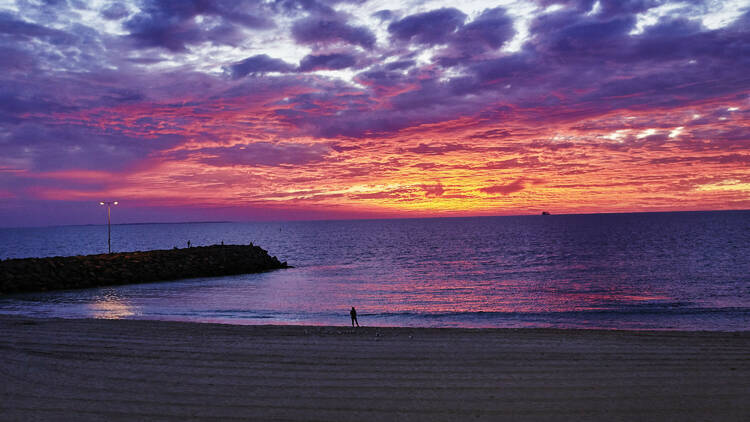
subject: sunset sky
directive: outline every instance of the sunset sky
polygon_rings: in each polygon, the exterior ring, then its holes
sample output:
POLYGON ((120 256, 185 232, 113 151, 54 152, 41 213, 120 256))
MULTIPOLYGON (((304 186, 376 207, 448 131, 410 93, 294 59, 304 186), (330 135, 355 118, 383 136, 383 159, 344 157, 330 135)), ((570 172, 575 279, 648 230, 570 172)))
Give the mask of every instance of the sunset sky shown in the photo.
POLYGON ((165 1, 0 0, 0 226, 101 223, 104 216, 99 200, 120 200, 113 222, 318 219, 528 214, 741 209, 750 209, 750 11, 746 0, 634 1, 544 0, 492 1, 301 0, 297 1, 181 0, 165 1))

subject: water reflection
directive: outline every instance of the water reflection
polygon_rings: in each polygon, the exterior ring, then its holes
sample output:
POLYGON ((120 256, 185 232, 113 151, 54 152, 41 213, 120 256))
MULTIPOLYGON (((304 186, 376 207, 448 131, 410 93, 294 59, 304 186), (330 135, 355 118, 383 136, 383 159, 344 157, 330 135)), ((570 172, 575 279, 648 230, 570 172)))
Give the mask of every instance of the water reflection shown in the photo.
POLYGON ((138 309, 127 300, 120 297, 115 289, 106 289, 101 294, 92 296, 91 302, 83 304, 85 308, 88 312, 90 317, 105 319, 121 319, 135 316, 138 309))

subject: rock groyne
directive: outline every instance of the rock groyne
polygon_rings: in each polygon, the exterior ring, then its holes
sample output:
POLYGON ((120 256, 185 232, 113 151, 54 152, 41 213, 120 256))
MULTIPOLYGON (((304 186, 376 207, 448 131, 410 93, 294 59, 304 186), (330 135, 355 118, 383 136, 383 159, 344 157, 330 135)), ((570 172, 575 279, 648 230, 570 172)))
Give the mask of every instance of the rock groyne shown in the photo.
POLYGON ((263 249, 252 244, 248 245, 218 245, 167 250, 156 250, 80 256, 13 259, 0 260, 0 294, 83 288, 174 280, 188 278, 221 276, 260 272, 288 267, 287 262, 281 262, 275 257, 270 255, 263 249))

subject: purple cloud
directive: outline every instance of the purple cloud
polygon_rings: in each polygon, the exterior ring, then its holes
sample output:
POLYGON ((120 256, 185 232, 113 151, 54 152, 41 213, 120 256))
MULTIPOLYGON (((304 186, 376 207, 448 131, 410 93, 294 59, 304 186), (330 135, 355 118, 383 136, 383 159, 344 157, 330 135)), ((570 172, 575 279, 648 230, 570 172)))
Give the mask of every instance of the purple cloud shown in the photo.
POLYGON ((448 42, 449 38, 456 30, 462 26, 467 16, 462 12, 453 8, 444 8, 428 12, 411 15, 404 18, 398 21, 393 22, 388 26, 388 30, 394 38, 403 41, 410 41, 416 43, 429 45, 440 44, 448 42))
POLYGON ((395 17, 394 13, 390 10, 385 9, 379 11, 372 14, 372 16, 382 21, 387 21, 392 19, 395 17))
POLYGON ((311 145, 294 143, 279 143, 259 142, 255 143, 224 148, 205 148, 196 152, 201 156, 200 161, 210 165, 222 167, 239 165, 262 166, 301 165, 322 161, 331 151, 330 145, 322 144, 311 145))
POLYGON ((52 171, 74 169, 120 171, 148 158, 154 153, 181 144, 186 139, 181 135, 166 134, 154 136, 146 143, 138 136, 130 135, 114 128, 108 131, 101 131, 96 127, 65 124, 53 124, 41 125, 34 122, 26 122, 13 127, 12 133, 3 146, 4 157, 26 162, 27 170, 36 171, 52 171))
POLYGON ((474 20, 464 26, 457 32, 455 42, 456 46, 466 49, 473 48, 477 48, 481 50, 490 49, 497 49, 514 36, 515 32, 513 21, 507 14, 504 8, 487 9, 474 20))
POLYGON ((137 45, 144 47, 161 47, 172 51, 179 52, 186 50, 188 45, 207 41, 216 44, 236 44, 243 38, 235 24, 248 28, 259 29, 267 29, 273 26, 272 22, 255 14, 246 12, 259 6, 251 2, 213 2, 202 0, 187 0, 167 2, 152 0, 146 2, 141 12, 125 22, 124 27, 130 31, 128 37, 136 41, 137 45), (194 21, 197 15, 207 15, 220 17, 222 21, 218 26, 204 27, 194 21))
POLYGON ((313 0, 276 0, 271 3, 273 9, 286 15, 294 15, 302 13, 308 13, 321 15, 333 15, 337 13, 326 3, 336 3, 336 0, 328 2, 325 0, 321 1, 313 0))
POLYGON ((339 53, 335 53, 333 54, 308 55, 303 58, 300 63, 299 70, 302 71, 327 70, 338 70, 354 66, 357 60, 355 56, 349 54, 339 53))
POLYGON ((292 35, 297 42, 301 44, 309 44, 318 43, 329 44, 339 42, 344 42, 355 45, 359 45, 366 49, 371 49, 375 44, 376 39, 372 32, 364 26, 352 26, 346 23, 332 18, 314 16, 295 22, 292 28, 292 35))
POLYGON ((0 34, 4 34, 8 37, 13 38, 21 42, 26 41, 31 38, 39 39, 53 44, 60 45, 69 44, 75 42, 75 37, 68 33, 63 31, 24 21, 15 17, 11 14, 6 12, 0 12, 0 34))
POLYGON ((532 24, 530 30, 534 35, 532 43, 535 50, 547 54, 566 58, 589 57, 595 54, 609 54, 617 52, 629 38, 627 33, 635 27, 636 19, 633 15, 621 16, 605 20, 578 14, 568 10, 561 11, 538 17, 532 24))
POLYGON ((515 33, 513 21, 506 13, 505 8, 496 8, 486 10, 474 20, 460 28, 456 33, 452 34, 448 47, 440 52, 438 61, 442 66, 449 67, 469 63, 473 57, 484 53, 488 51, 497 50, 513 37, 515 33))
POLYGON ((29 72, 34 68, 36 61, 33 55, 23 50, 7 46, 0 45, 0 56, 5 59, 0 61, 0 71, 5 72, 29 72))
POLYGON ((103 9, 102 9, 100 13, 105 19, 112 20, 118 20, 127 17, 129 13, 128 9, 121 3, 114 3, 103 9))
POLYGON ((664 0, 605 0, 600 1, 601 9, 599 13, 602 16, 606 17, 618 15, 630 15, 644 12, 665 2, 664 0))
POLYGON ((385 65, 385 69, 389 71, 396 70, 400 70, 407 69, 415 65, 415 61, 413 60, 399 60, 397 61, 388 63, 385 65))
POLYGON ((290 72, 294 70, 294 66, 280 59, 272 58, 265 54, 260 54, 245 59, 228 67, 233 78, 236 79, 249 75, 254 76, 261 75, 270 72, 290 72))

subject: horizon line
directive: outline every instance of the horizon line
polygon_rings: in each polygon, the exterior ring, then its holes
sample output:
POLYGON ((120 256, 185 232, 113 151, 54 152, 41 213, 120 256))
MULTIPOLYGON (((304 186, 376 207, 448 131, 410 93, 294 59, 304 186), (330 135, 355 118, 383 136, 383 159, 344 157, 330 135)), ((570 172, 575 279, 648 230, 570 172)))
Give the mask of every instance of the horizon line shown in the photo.
MULTIPOLYGON (((262 223, 278 223, 331 222, 364 221, 405 220, 451 219, 491 218, 514 217, 528 217, 537 216, 541 217, 564 216, 607 215, 642 214, 663 214, 686 213, 729 212, 750 212, 750 209, 709 209, 705 210, 682 210, 660 211, 633 211, 611 212, 570 213, 542 215, 541 213, 529 214, 480 215, 452 216, 394 217, 337 218, 303 219, 271 220, 210 220, 188 221, 158 222, 136 222, 112 223, 111 226, 144 225, 195 224, 262 223)), ((101 224, 63 224, 18 226, 0 226, 0 229, 21 229, 67 227, 107 226, 107 223, 101 224)))

